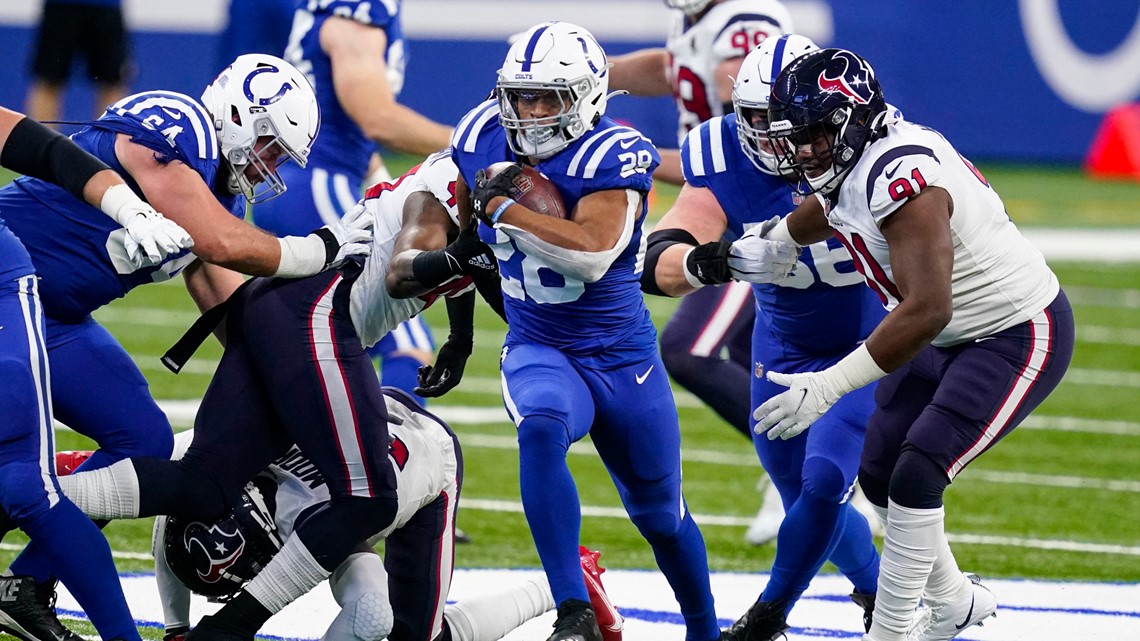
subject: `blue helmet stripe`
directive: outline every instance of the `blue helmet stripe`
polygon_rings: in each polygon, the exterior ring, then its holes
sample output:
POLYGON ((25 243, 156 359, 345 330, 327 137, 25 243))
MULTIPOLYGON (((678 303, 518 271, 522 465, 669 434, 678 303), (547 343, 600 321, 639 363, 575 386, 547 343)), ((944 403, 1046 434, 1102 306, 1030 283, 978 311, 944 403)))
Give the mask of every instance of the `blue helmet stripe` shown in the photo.
POLYGON ((774 54, 771 71, 771 82, 773 85, 782 68, 781 64, 787 42, 791 34, 786 34, 781 36, 777 42, 776 48, 774 54))
POLYGON ((524 60, 521 70, 525 72, 530 71, 532 62, 531 59, 537 46, 539 40, 543 33, 551 26, 549 24, 543 26, 532 34, 531 38, 528 42, 524 54, 524 60))

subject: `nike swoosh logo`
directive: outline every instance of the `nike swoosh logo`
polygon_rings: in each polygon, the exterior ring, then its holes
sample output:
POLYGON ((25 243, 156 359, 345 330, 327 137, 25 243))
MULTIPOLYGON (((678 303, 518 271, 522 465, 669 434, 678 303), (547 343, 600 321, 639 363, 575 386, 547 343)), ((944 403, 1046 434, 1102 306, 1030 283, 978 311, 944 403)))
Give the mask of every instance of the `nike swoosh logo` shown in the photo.
POLYGON ((954 626, 956 630, 961 630, 968 626, 970 622, 975 603, 975 598, 972 593, 971 600, 971 605, 967 614, 962 624, 954 626))
POLYGON ((180 120, 182 116, 181 112, 173 111, 165 107, 162 107, 162 110, 170 117, 175 120, 180 120))
POLYGON ((984 341, 991 340, 995 339, 997 337, 991 336, 987 337, 983 337, 978 339, 975 339, 974 343, 979 343, 984 341))
POLYGON ((629 149, 633 144, 637 142, 637 138, 631 138, 631 139, 619 141, 619 145, 624 149, 629 149))
POLYGON ((806 388, 801 390, 802 393, 801 398, 798 405, 797 404, 796 412, 798 412, 802 407, 804 401, 806 398, 807 390, 806 388))
POLYGON ((638 385, 642 385, 652 371, 656 365, 652 365, 648 370, 646 370, 644 374, 638 375, 635 374, 635 378, 638 385))
POLYGON ((891 178, 901 165, 902 161, 900 160, 893 168, 888 170, 885 174, 887 178, 891 178))

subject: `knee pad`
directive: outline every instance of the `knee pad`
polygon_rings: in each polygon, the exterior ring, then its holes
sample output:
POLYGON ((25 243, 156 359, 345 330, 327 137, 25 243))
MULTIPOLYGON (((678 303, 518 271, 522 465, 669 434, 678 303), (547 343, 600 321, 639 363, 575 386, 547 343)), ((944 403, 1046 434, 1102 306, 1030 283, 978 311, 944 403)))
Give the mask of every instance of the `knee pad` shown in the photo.
POLYGON ((682 525, 682 520, 675 501, 652 502, 645 499, 631 498, 627 500, 627 509, 631 520, 645 539, 651 543, 668 539, 676 535, 682 525))
POLYGON ((544 449, 554 445, 560 447, 564 450, 570 447, 568 428, 565 419, 565 415, 543 413, 527 415, 518 426, 518 438, 520 449, 534 450, 535 448, 544 449))
POLYGON ((889 494, 891 500, 902 506, 915 509, 935 509, 942 506, 942 496, 949 482, 946 472, 935 462, 917 449, 905 444, 890 479, 889 494))
POLYGON ((845 498, 850 487, 842 471, 834 461, 822 456, 810 456, 804 462, 802 472, 803 491, 819 500, 825 501, 837 504, 845 498))
POLYGON ((335 636, 330 634, 325 637, 344 639, 344 632, 349 632, 355 641, 380 641, 388 637, 394 627, 394 614, 386 594, 375 592, 365 592, 352 602, 344 605, 341 612, 330 628, 330 633, 337 627, 341 633, 335 636))

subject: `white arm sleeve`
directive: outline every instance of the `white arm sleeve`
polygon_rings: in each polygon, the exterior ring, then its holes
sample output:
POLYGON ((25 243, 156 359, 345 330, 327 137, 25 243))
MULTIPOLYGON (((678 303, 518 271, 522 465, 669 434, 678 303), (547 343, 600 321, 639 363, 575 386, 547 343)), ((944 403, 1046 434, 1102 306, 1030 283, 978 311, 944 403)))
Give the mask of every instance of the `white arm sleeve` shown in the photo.
POLYGON ((167 629, 178 627, 190 627, 190 608, 191 592, 175 577, 170 569, 165 557, 163 542, 167 517, 158 515, 154 524, 152 544, 152 552, 155 562, 155 577, 159 595, 164 614, 164 622, 167 629))
POLYGON ((596 282, 606 273, 614 261, 626 248, 633 234, 636 213, 641 201, 641 194, 634 190, 626 190, 627 202, 624 228, 615 246, 607 250, 596 252, 590 252, 571 250, 549 243, 526 231, 508 224, 500 224, 496 226, 510 237, 527 256, 532 256, 539 259, 547 266, 561 274, 585 282, 596 282))

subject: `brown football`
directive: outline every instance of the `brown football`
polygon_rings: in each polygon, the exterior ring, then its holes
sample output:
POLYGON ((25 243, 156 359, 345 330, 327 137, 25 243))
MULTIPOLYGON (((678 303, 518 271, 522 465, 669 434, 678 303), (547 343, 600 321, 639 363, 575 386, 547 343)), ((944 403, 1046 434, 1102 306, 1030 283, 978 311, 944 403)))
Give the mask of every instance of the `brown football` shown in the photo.
MULTIPOLYGON (((512 196, 516 202, 537 213, 565 219, 570 217, 557 187, 544 174, 532 167, 523 165, 522 173, 514 179, 515 192, 512 196)), ((493 177, 513 163, 499 162, 487 167, 485 171, 488 178, 493 177)))

